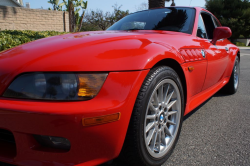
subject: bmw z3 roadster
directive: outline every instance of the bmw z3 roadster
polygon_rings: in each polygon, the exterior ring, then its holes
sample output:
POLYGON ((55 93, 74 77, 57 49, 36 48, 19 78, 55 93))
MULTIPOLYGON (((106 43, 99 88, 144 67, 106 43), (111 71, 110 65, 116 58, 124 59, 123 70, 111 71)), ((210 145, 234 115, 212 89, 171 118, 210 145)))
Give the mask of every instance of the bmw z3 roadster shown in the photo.
POLYGON ((221 89, 228 94, 235 94, 239 86, 240 60, 240 50, 228 40, 232 34, 230 28, 222 26, 218 20, 207 10, 196 7, 170 7, 142 11, 131 14, 122 19, 105 31, 85 32, 61 35, 38 40, 4 51, 0 53, 0 161, 11 164, 28 166, 43 165, 49 166, 96 165, 104 163, 117 157, 129 165, 147 165, 158 166, 164 163, 171 154, 177 142, 182 126, 183 117, 221 89))

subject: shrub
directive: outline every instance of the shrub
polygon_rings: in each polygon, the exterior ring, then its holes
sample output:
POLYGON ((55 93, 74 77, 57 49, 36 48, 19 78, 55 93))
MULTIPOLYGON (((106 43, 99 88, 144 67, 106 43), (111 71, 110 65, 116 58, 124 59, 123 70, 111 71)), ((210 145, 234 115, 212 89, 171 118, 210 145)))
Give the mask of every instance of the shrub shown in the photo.
POLYGON ((24 31, 18 30, 4 30, 0 31, 0 51, 2 51, 19 45, 35 40, 51 36, 53 36, 61 34, 65 34, 66 32, 47 31, 38 31, 22 30, 24 31))
POLYGON ((92 24, 87 22, 83 22, 82 26, 81 31, 100 31, 101 29, 97 26, 92 25, 92 24))
POLYGON ((236 45, 239 46, 246 46, 246 44, 241 42, 236 42, 236 45))

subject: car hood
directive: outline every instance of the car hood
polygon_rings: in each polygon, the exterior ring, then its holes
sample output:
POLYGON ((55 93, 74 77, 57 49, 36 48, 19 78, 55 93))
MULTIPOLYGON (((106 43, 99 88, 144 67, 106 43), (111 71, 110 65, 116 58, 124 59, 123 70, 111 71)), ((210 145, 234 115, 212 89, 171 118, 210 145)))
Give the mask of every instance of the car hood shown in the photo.
MULTIPOLYGON (((162 47, 156 42, 160 35, 165 35, 170 41, 173 40, 173 36, 180 35, 184 33, 153 31, 135 31, 131 32, 121 31, 97 31, 95 32, 87 32, 77 33, 55 36, 38 40, 4 51, 0 53, 0 79, 3 84, 5 77, 12 78, 21 73, 30 72, 68 71, 77 72, 102 71, 113 71, 140 70, 145 69, 145 65, 154 54, 163 54, 162 49, 156 49, 162 47)), ((165 44, 165 47, 172 47, 165 44)))
POLYGON ((159 44, 156 38, 160 35, 165 35, 171 42, 175 35, 181 33, 173 32, 166 33, 154 31, 141 32, 111 31, 98 31, 96 32, 90 32, 76 33, 56 36, 42 39, 31 42, 0 53, 0 64, 6 68, 5 64, 12 64, 11 68, 16 70, 31 71, 35 70, 42 71, 60 71, 64 70, 75 71, 96 71, 131 70, 138 70, 142 69, 137 65, 133 66, 132 62, 143 56, 152 55, 153 54, 150 49, 153 45, 159 44), (127 63, 127 65, 122 65, 127 63))

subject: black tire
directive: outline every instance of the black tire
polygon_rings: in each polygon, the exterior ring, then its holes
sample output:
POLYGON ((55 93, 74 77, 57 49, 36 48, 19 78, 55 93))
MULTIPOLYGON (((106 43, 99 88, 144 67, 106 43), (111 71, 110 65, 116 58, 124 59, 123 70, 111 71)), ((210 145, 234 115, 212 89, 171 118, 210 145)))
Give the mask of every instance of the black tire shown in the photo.
POLYGON ((236 57, 232 73, 230 77, 230 79, 228 83, 223 87, 222 92, 228 94, 235 94, 237 92, 239 85, 240 68, 240 62, 238 56, 236 56, 236 57))
MULTIPOLYGON (((168 159, 172 152, 178 140, 181 129, 183 119, 184 105, 184 95, 182 85, 180 80, 176 72, 172 68, 164 66, 160 66, 151 70, 145 79, 142 85, 138 95, 130 121, 129 127, 127 133, 123 148, 121 152, 120 157, 123 163, 129 165, 144 166, 142 165, 151 166, 159 166, 163 164, 168 159), (145 140, 150 136, 146 137, 147 133, 145 130, 147 129, 146 122, 148 122, 148 118, 149 110, 154 108, 149 107, 149 102, 154 103, 157 101, 151 101, 154 92, 156 95, 158 92, 157 86, 162 87, 162 91, 166 97, 161 101, 167 101, 167 98, 171 99, 168 103, 173 102, 179 106, 175 106, 179 112, 174 115, 169 112, 173 112, 172 108, 166 111, 169 108, 164 108, 163 107, 156 108, 159 113, 161 109, 161 115, 154 113, 159 117, 152 121, 156 122, 161 128, 155 127, 158 131, 159 135, 153 134, 159 142, 157 147, 156 140, 153 145, 153 138, 149 139, 150 143, 147 147, 145 140), (172 137, 165 133, 165 131, 171 131, 166 129, 165 121, 168 119, 176 119, 176 125, 179 124, 176 129, 172 137), (160 142, 165 140, 166 145, 166 138, 168 137, 172 139, 170 143, 171 147, 162 152, 163 156, 159 157, 153 157, 150 153, 156 156, 161 153, 160 150, 161 145, 168 147, 160 142), (175 91, 176 95, 176 103, 170 96, 167 90, 171 91, 171 85, 173 87, 171 94, 175 91), (163 84, 166 80, 174 84, 168 84, 167 83, 163 84), (151 143, 154 149, 152 152, 150 149, 151 143), (164 114, 164 111, 168 112, 168 113, 164 114), (164 116, 165 120, 161 120, 164 116), (161 82, 163 85, 159 86, 161 82), (169 113, 172 115, 165 115, 169 113), (158 151, 154 150, 158 148, 158 151)), ((166 107, 168 106, 167 102, 163 104, 166 107)), ((157 100, 158 102, 161 100, 157 100)))

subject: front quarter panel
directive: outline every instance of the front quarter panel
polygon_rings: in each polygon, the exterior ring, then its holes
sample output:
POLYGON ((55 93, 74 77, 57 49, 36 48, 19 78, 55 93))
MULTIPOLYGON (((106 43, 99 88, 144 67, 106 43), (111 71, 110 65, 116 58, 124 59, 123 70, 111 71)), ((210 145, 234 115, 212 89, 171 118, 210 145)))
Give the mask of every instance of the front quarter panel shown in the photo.
POLYGON ((91 100, 85 101, 60 102, 52 101, 19 100, 0 98, 0 127, 11 131, 14 135, 16 140, 17 154, 14 158, 10 157, 6 160, 2 155, 4 148, 0 149, 0 161, 8 162, 19 165, 46 165, 52 163, 51 165, 97 165, 112 159, 118 156, 123 145, 132 110, 140 87, 149 70, 141 71, 119 72, 110 72, 107 79, 98 95, 91 100), (33 134, 63 137, 69 139, 71 143, 71 148, 69 152, 65 153, 59 153, 47 150, 40 149, 33 137, 33 134), (82 126, 82 118, 87 118, 112 114, 121 112, 120 120, 110 123, 86 127, 82 126))

